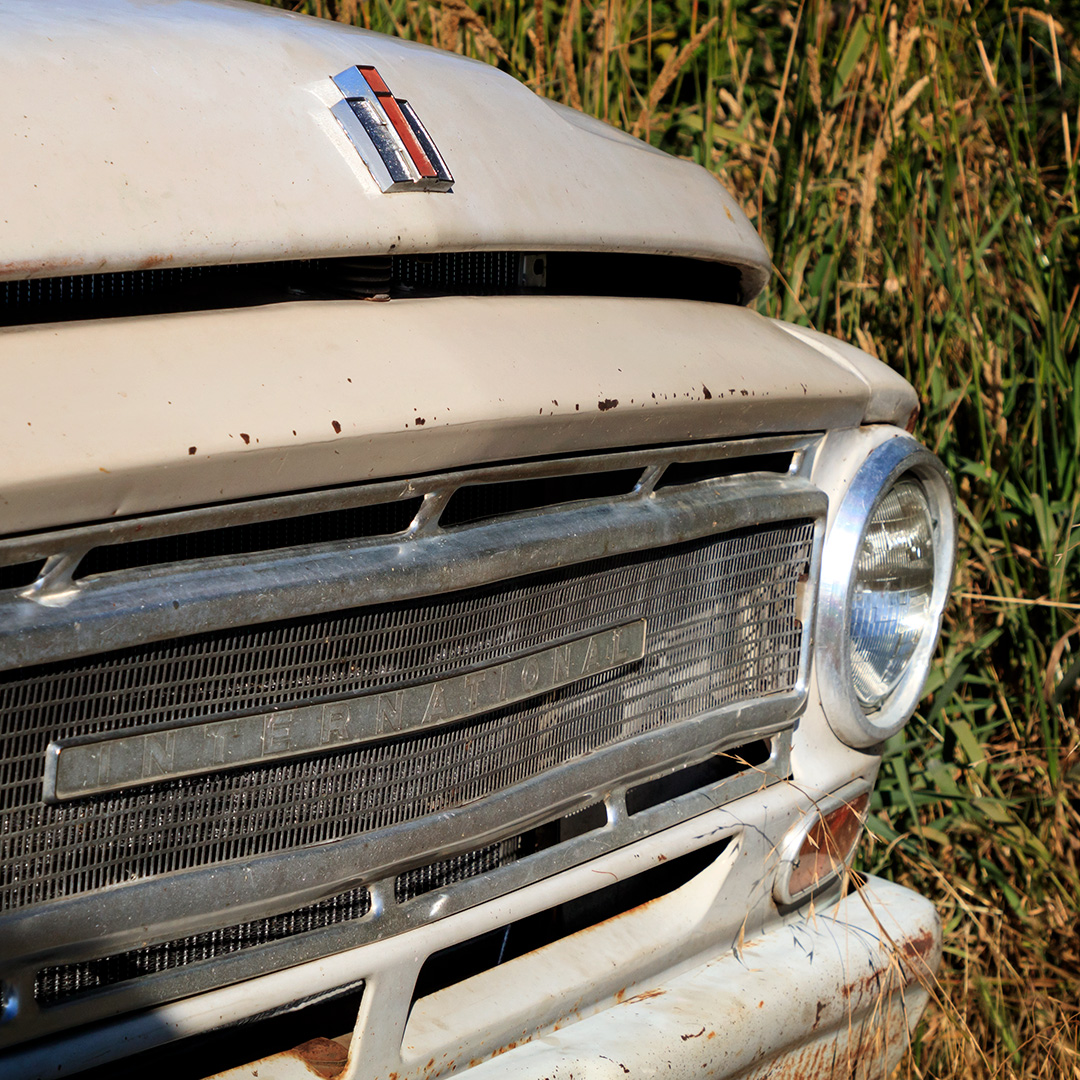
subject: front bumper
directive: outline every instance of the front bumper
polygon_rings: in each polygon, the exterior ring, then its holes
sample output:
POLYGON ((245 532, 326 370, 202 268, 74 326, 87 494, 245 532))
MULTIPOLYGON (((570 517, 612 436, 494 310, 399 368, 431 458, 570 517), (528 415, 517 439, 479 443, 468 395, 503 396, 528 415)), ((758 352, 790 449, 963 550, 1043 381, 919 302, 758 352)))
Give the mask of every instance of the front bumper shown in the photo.
POLYGON ((738 845, 697 878, 675 892, 412 1003, 404 1029, 388 1030, 379 1022, 380 1006, 400 992, 390 971, 369 981, 355 1034, 334 1041, 321 1039, 224 1074, 227 1080, 310 1080, 311 1075, 388 1080, 429 1080, 467 1071, 471 1080, 624 1080, 628 1077, 727 1078, 833 1077, 866 1080, 888 1076, 905 1052, 910 1034, 928 1002, 941 956, 941 926, 931 902, 909 890, 876 878, 825 905, 806 905, 729 944, 664 967, 664 944, 680 937, 698 917, 697 895, 739 877, 738 845), (658 976, 634 980, 647 957, 658 976), (391 1047, 396 1069, 379 1068, 391 1047))
POLYGON ((803 912, 741 947, 654 987, 644 987, 609 1009, 472 1069, 471 1080, 556 1080, 620 1080, 664 1074, 674 1077, 805 1078, 888 1076, 903 1054, 911 1031, 925 1008, 941 953, 940 923, 932 905, 918 894, 879 879, 871 879, 863 890, 849 894, 823 910, 803 912))
MULTIPOLYGON (((863 888, 818 911, 803 911, 731 951, 660 982, 620 992, 610 1006, 574 1022, 574 1015, 537 1038, 523 1030, 520 1040, 489 1048, 487 1059, 467 1069, 470 1080, 621 1080, 627 1077, 722 1078, 757 1080, 788 1078, 876 1078, 888 1076, 903 1055, 910 1034, 928 1002, 941 953, 941 927, 933 906, 919 894, 873 877, 863 888)), ((308 1080, 321 1065, 320 1075, 363 1076, 364 1054, 349 1054, 348 1039, 320 1040, 224 1074, 230 1080, 308 1080)), ((419 1075, 433 1077, 458 1068, 449 1051, 420 1060, 419 1075)), ((457 1003, 468 1012, 483 1005, 473 999, 457 1003)), ((422 1058, 428 1048, 416 1045, 403 1049, 422 1058)), ((499 1000, 488 997, 488 1008, 500 1008, 499 1000)))

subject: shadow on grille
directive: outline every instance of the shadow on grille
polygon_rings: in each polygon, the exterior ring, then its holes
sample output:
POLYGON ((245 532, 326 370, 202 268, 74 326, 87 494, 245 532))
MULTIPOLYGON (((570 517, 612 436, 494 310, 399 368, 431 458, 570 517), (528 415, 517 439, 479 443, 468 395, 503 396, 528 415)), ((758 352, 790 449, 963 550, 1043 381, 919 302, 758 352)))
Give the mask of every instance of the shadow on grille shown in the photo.
POLYGON ((37 560, 32 562, 22 563, 4 566, 0 566, 0 589, 11 589, 29 586, 36 581, 44 565, 44 560, 37 560))
POLYGON ((418 977, 413 997, 414 1001, 585 929, 620 915, 669 893, 685 884, 704 870, 726 850, 733 838, 726 837, 716 843, 668 861, 625 880, 617 882, 585 896, 564 903, 435 953, 426 961, 418 977))
MULTIPOLYGON (((362 998, 364 983, 358 982, 342 989, 329 998, 321 996, 317 1002, 290 1008, 190 1037, 78 1073, 79 1080, 143 1080, 155 1076, 176 1080, 204 1080, 210 1070, 225 1072, 272 1055, 291 1050, 329 1032, 351 1032, 354 1027, 362 998)), ((345 1055, 344 1047, 324 1045, 329 1041, 320 1038, 316 1050, 322 1051, 318 1061, 342 1061, 345 1055)), ((319 1071, 308 1057, 299 1067, 314 1076, 330 1076, 333 1072, 319 1071)))
POLYGON ((627 814, 633 815, 693 791, 712 785, 746 770, 764 765, 771 756, 771 743, 765 740, 759 740, 712 756, 703 762, 685 767, 669 774, 630 788, 626 795, 627 814))
POLYGON ((415 869, 398 876, 395 882, 395 898, 398 903, 404 903, 416 897, 461 881, 470 879, 515 862, 520 858, 543 851, 568 840, 603 827, 607 822, 607 812, 604 803, 598 802, 517 836, 473 851, 415 869))
POLYGON ((708 480, 724 478, 756 472, 787 474, 795 457, 791 451, 768 454, 750 455, 741 457, 702 461, 676 462, 669 464, 655 486, 654 490, 708 480))
POLYGON ((35 976, 35 1000, 42 1006, 56 1005, 85 993, 165 971, 186 966, 361 918, 369 912, 371 905, 368 889, 360 887, 321 902, 286 913, 213 930, 104 957, 40 969, 35 976))
POLYGON ((408 529, 423 499, 417 498, 388 503, 356 507, 282 519, 220 528, 98 547, 91 550, 79 564, 75 577, 83 578, 102 573, 140 567, 272 550, 300 546, 391 535, 408 529))
POLYGON ((642 474, 641 468, 463 486, 453 493, 440 517, 440 525, 446 528, 523 511, 593 499, 610 499, 633 492, 642 474))

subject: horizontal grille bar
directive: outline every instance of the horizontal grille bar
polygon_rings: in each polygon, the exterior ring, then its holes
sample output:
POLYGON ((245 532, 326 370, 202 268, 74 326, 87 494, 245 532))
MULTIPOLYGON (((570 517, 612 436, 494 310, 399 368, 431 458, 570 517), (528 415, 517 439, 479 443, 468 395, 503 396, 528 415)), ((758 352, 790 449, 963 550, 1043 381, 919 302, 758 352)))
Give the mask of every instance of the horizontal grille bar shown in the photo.
POLYGON ((46 1007, 116 984, 211 959, 362 918, 372 908, 368 889, 360 887, 321 902, 286 913, 148 946, 101 958, 43 968, 36 973, 34 991, 36 1002, 46 1007))
POLYGON ((808 572, 813 534, 811 521, 751 529, 656 551, 621 556, 442 596, 200 636, 7 675, 0 687, 0 910, 12 910, 141 878, 318 844, 413 820, 482 799, 583 755, 722 706, 793 689, 798 677, 801 650, 800 587, 808 572), (463 672, 640 617, 649 625, 644 660, 624 670, 592 677, 528 702, 415 737, 295 761, 166 783, 55 807, 40 803, 43 754, 50 740, 133 730, 324 700, 463 672))

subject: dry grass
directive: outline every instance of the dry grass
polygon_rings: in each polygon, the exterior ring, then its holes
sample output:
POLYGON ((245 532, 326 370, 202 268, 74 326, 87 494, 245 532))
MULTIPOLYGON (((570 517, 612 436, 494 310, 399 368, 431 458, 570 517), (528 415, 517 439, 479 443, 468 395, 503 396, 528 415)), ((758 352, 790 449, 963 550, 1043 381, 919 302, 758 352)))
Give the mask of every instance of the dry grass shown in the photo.
POLYGON ((917 1077, 1080 1077, 1080 689, 1080 256, 1077 185, 1080 132, 1080 22, 1044 7, 954 0, 736 5, 729 0, 308 0, 287 6, 454 49, 500 65, 541 93, 606 119, 711 169, 735 192, 771 249, 777 275, 760 308, 850 339, 908 375, 924 401, 919 433, 947 462, 957 479, 963 532, 956 596, 924 709, 888 749, 873 822, 876 843, 864 862, 939 899, 947 924, 942 1007, 933 1011, 902 1071, 917 1077))

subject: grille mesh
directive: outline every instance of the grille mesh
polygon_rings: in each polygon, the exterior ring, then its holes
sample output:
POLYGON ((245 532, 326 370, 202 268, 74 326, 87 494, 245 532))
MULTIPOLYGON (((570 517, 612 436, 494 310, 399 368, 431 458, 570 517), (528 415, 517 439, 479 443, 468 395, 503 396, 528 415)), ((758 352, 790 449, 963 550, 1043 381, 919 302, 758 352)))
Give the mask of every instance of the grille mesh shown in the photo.
POLYGON ((148 946, 101 958, 40 969, 35 976, 35 999, 42 1005, 55 1004, 89 991, 225 955, 360 918, 370 910, 370 897, 366 888, 357 888, 324 901, 284 914, 264 918, 148 946))
POLYGON ((516 861, 520 853, 522 837, 518 836, 446 860, 420 867, 398 876, 395 881, 395 898, 398 903, 404 903, 420 895, 485 873, 516 861))
POLYGON ((793 688, 797 677, 802 629, 796 617, 798 583, 809 563, 813 525, 799 521, 646 553, 607 559, 444 596, 181 639, 5 676, 0 686, 0 910, 11 910, 132 880, 340 839, 467 804, 610 744, 692 717, 708 708, 793 688), (450 675, 644 616, 649 625, 643 661, 464 723, 400 740, 288 762, 172 781, 52 807, 40 803, 44 751, 49 741, 297 704, 450 675))

